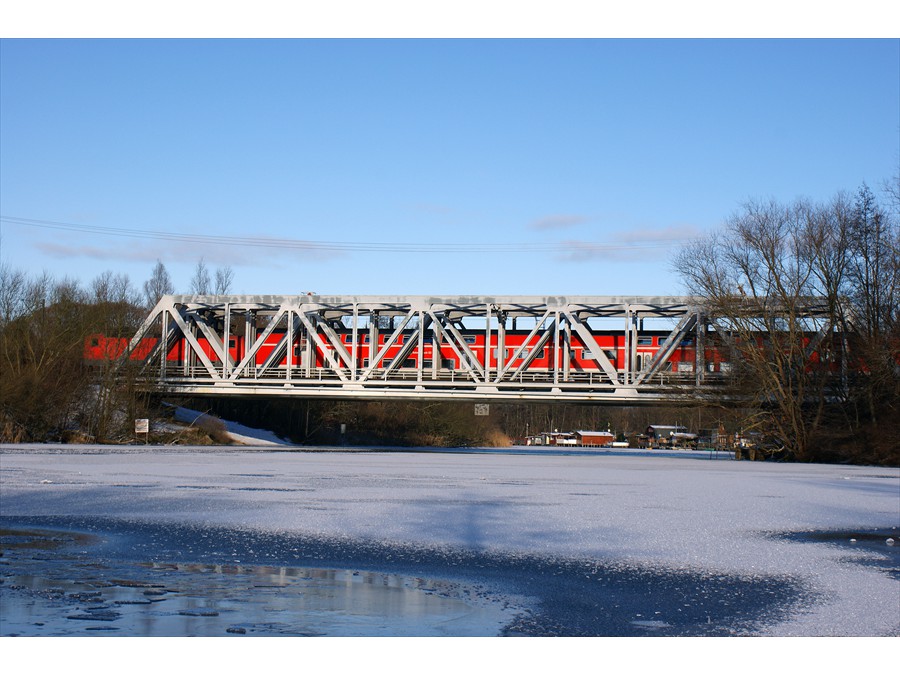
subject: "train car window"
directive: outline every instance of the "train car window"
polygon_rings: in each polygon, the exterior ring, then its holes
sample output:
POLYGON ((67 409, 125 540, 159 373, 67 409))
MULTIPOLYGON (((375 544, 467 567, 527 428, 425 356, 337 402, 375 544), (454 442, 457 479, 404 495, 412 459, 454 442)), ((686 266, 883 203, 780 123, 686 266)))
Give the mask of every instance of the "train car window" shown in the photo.
POLYGON ((464 335, 465 342, 468 344, 475 344, 476 340, 476 336, 467 335, 465 337, 464 335))
POLYGON ((691 346, 695 343, 693 338, 687 338, 683 340, 682 340, 680 344, 680 346, 691 346))
POLYGON ((638 336, 637 345, 642 346, 646 346, 653 345, 653 336, 646 336, 642 337, 638 336))
POLYGON ((90 342, 90 346, 93 347, 98 347, 100 342, 98 337, 92 337, 90 342))
POLYGON ((405 359, 402 366, 404 368, 412 368, 412 369, 416 368, 416 359, 405 359))
POLYGON ((604 354, 606 355, 608 359, 612 360, 616 360, 617 354, 615 350, 604 350, 604 354))
POLYGON ((233 336, 229 338, 229 348, 234 348, 236 345, 236 338, 233 336))

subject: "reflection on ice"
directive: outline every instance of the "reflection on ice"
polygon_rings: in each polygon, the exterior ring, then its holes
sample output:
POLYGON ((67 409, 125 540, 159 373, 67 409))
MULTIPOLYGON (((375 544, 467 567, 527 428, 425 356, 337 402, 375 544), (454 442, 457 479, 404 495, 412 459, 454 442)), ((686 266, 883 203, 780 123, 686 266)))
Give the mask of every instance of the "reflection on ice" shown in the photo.
MULTIPOLYGON (((106 634, 153 636, 282 635, 299 636, 389 636, 498 635, 512 614, 477 597, 472 590, 454 583, 363 571, 224 564, 112 563, 105 566, 79 564, 69 555, 33 557, 34 551, 19 547, 6 550, 4 561, 7 571, 0 589, 3 604, 2 635, 35 635, 52 636, 106 634)), ((45 538, 33 542, 44 549, 45 538)))

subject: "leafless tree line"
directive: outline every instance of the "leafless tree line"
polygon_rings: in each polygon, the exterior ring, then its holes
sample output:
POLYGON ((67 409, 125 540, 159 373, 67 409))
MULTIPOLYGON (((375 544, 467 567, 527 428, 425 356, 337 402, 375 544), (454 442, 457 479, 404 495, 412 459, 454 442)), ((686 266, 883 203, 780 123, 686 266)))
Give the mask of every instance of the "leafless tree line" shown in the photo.
POLYGON ((673 263, 691 293, 704 299, 709 316, 718 318, 716 335, 721 347, 735 352, 734 391, 752 404, 745 424, 766 438, 771 449, 780 449, 798 460, 843 459, 897 462, 896 432, 900 386, 900 324, 897 317, 900 292, 900 229, 896 215, 883 206, 865 185, 852 197, 840 193, 824 205, 801 200, 786 205, 771 201, 751 201, 725 222, 723 229, 685 247, 673 263))
MULTIPOLYGON (((85 341, 93 334, 131 338, 148 311, 164 295, 174 292, 174 286, 164 264, 158 260, 150 276, 139 291, 127 275, 105 270, 84 287, 72 278, 58 279, 46 272, 30 275, 5 263, 0 265, 0 439, 7 442, 58 440, 83 434, 87 440, 103 441, 129 434, 129 426, 145 402, 135 389, 132 373, 112 360, 93 363, 89 369, 84 360, 85 341)), ((201 258, 191 288, 197 292, 228 293, 234 276, 230 267, 216 269, 214 285, 208 289, 196 285, 210 278, 201 258)))
MULTIPOLYGON (((200 295, 224 295, 230 293, 234 277, 234 270, 229 266, 217 268, 212 276, 202 256, 198 261, 190 282, 190 293, 200 295)), ((175 293, 175 287, 167 270, 161 261, 157 260, 150 277, 144 284, 143 288, 145 301, 148 308, 155 306, 162 296, 175 293)))
POLYGON ((55 279, 46 272, 32 277, 3 263, 0 267, 0 363, 3 375, 0 379, 0 438, 6 441, 59 439, 78 430, 86 430, 89 438, 108 439, 118 410, 133 409, 138 399, 125 400, 121 392, 113 392, 110 387, 113 375, 109 367, 93 376, 87 373, 83 358, 85 337, 93 333, 120 335, 135 330, 143 313, 137 293, 126 275, 103 272, 84 289, 72 278, 55 279))

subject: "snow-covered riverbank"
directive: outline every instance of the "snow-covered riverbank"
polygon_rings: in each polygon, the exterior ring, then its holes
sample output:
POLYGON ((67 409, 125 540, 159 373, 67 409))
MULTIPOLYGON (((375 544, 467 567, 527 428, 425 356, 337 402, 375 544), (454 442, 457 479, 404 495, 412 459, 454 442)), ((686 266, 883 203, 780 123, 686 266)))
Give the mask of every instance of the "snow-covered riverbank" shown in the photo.
POLYGON ((129 454, 49 454, 5 446, 0 457, 2 497, 0 515, 8 519, 33 516, 65 516, 250 529, 259 532, 328 537, 401 546, 449 547, 467 551, 604 561, 700 575, 787 578, 802 586, 806 600, 786 617, 757 631, 765 635, 876 636, 900 634, 900 579, 889 571, 894 550, 885 539, 900 528, 900 470, 884 468, 710 461, 704 457, 660 457, 609 455, 559 456, 494 454, 245 452, 228 449, 198 453, 155 451, 129 454), (784 537, 784 533, 821 533, 820 542, 784 537), (866 541, 868 533, 887 533, 884 541, 866 541))

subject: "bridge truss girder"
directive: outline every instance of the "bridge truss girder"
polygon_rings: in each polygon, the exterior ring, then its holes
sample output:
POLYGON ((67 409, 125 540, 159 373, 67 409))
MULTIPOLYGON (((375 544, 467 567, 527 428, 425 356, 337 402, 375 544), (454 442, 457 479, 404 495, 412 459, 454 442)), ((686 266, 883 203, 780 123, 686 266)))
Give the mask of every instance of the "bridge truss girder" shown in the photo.
POLYGON ((689 401, 715 391, 716 385, 704 371, 702 344, 709 322, 696 299, 683 297, 538 297, 516 296, 439 297, 427 296, 237 296, 169 295, 160 300, 129 344, 129 354, 150 338, 157 341, 142 363, 143 382, 161 391, 189 395, 440 400, 642 403, 689 401), (638 362, 637 338, 647 320, 663 320, 671 327, 655 358, 638 362), (693 339, 698 357, 690 374, 668 374, 663 367, 671 351, 685 339, 693 339), (616 330, 624 339, 623 367, 616 368, 595 338, 598 330, 589 323, 605 322, 602 331, 616 330), (572 336, 577 335, 592 366, 589 370, 573 367, 569 352, 572 336), (459 369, 447 370, 441 366, 441 347, 449 348, 458 358, 459 369), (543 348, 550 349, 552 367, 533 369, 534 358, 543 348), (529 335, 522 344, 506 349, 506 333, 516 329, 529 335), (475 330, 484 335, 481 357, 464 338, 475 330), (359 348, 366 342, 377 350, 376 357, 361 365, 359 348), (177 364, 169 363, 168 352, 183 337, 184 350, 177 364), (244 337, 242 351, 233 358, 227 345, 238 333, 244 337), (402 365, 415 352, 415 368, 402 365), (431 363, 425 362, 426 344, 431 346, 431 363), (395 349, 390 364, 381 363, 395 349), (272 352, 261 361, 264 346, 272 352), (340 333, 353 336, 344 342, 340 333), (279 335, 276 345, 269 339, 279 335))

